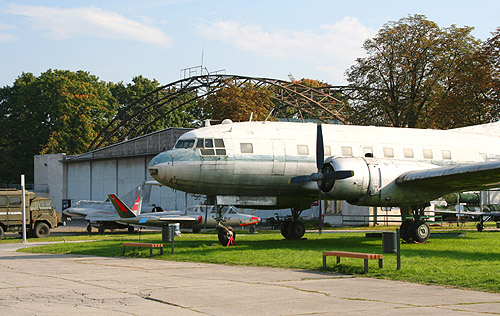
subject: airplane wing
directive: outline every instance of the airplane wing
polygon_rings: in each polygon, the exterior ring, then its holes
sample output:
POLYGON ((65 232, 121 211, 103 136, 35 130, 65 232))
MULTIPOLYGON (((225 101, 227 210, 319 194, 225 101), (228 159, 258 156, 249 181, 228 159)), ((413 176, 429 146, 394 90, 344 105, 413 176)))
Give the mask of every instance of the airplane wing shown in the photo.
POLYGON ((477 216, 481 215, 490 216, 500 216, 500 212, 488 212, 480 211, 476 212, 466 211, 455 211, 441 210, 437 209, 433 211, 435 213, 452 214, 464 216, 477 216))
POLYGON ((455 192, 481 190, 500 187, 500 161, 495 161, 491 162, 487 162, 468 164, 463 164, 449 167, 445 167, 413 171, 407 172, 399 176, 396 180, 396 184, 403 187, 411 187, 430 190, 434 190, 438 191, 444 188, 446 192, 455 192))

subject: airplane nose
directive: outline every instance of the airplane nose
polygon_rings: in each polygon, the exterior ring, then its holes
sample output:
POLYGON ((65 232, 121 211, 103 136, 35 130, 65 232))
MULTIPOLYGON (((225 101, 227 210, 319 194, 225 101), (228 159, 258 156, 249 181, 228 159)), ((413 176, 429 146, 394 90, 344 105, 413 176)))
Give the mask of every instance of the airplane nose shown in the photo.
POLYGON ((170 171, 173 164, 173 160, 171 155, 167 152, 163 152, 154 157, 150 162, 148 166, 149 173, 153 178, 159 182, 163 182, 168 180, 170 171))

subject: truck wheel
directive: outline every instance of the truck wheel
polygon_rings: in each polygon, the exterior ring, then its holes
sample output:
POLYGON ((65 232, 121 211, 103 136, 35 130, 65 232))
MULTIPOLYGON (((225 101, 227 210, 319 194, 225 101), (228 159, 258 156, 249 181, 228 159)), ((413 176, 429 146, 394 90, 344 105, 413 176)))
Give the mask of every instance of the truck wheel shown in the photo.
POLYGON ((4 230, 2 226, 0 224, 0 241, 4 236, 4 230))
POLYGON ((48 237, 50 234, 50 229, 48 225, 46 223, 42 222, 38 222, 35 226, 34 232, 34 236, 37 238, 41 238, 48 237))

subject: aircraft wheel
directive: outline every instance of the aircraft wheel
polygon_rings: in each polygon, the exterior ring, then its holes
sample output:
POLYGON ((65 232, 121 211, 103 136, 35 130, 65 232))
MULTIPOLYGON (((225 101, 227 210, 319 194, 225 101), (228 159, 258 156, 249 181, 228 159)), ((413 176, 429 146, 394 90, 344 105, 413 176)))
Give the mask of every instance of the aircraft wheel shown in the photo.
POLYGON ((89 222, 86 228, 87 233, 91 233, 92 229, 92 227, 90 223, 89 222))
POLYGON ((414 220, 407 219, 401 224, 400 229, 400 235, 402 239, 406 242, 411 242, 410 231, 410 229, 409 229, 413 221, 414 220))
MULTIPOLYGON (((231 236, 226 230, 222 228, 218 228, 218 237, 219 241, 222 246, 227 246, 229 242, 229 240, 231 236)), ((232 234, 234 240, 235 238, 235 233, 233 228, 229 226, 227 226, 227 228, 232 234)))
POLYGON ((104 234, 105 230, 105 228, 103 224, 100 224, 98 228, 99 235, 100 234, 104 234))
POLYGON ((409 226, 410 231, 410 235, 414 241, 419 242, 425 242, 430 236, 430 229, 428 225, 425 221, 421 220, 417 220, 419 221, 414 221, 410 227, 409 226))
POLYGON ((292 221, 286 220, 288 221, 282 221, 280 225, 280 230, 282 235, 285 239, 289 239, 289 226, 291 222, 292 221))
POLYGON ((255 233, 255 227, 253 226, 252 225, 249 229, 249 233, 255 233))
POLYGON ((199 233, 200 232, 200 228, 192 228, 192 232, 195 233, 199 233))
POLYGON ((4 230, 2 226, 0 224, 0 241, 4 236, 4 230))
POLYGON ((135 230, 133 226, 128 226, 128 233, 131 233, 129 234, 134 233, 135 230))
POLYGON ((45 223, 44 222, 40 222, 35 225, 34 236, 37 238, 41 238, 48 237, 50 234, 50 230, 49 226, 45 223))
POLYGON ((478 232, 482 232, 484 230, 484 226, 482 224, 478 223, 476 226, 476 228, 478 232))
POLYGON ((288 239, 290 239, 297 240, 302 238, 305 233, 305 225, 300 221, 291 221, 289 225, 288 226, 288 239))

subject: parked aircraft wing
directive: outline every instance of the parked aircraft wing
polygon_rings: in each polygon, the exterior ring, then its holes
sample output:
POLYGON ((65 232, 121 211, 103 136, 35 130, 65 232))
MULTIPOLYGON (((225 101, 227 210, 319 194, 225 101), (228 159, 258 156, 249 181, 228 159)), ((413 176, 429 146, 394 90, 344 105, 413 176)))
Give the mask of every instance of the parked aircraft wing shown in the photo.
POLYGON ((500 161, 493 161, 491 162, 485 162, 469 164, 463 164, 450 167, 445 167, 414 171, 407 172, 399 176, 396 180, 397 186, 412 187, 430 190, 442 190, 448 192, 472 191, 500 187, 500 161))

